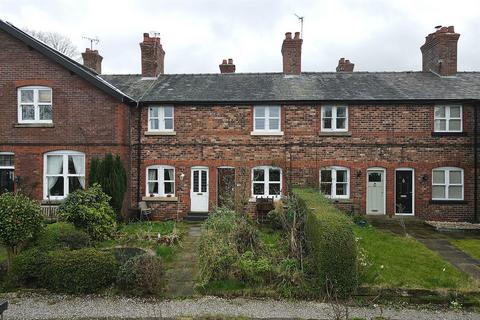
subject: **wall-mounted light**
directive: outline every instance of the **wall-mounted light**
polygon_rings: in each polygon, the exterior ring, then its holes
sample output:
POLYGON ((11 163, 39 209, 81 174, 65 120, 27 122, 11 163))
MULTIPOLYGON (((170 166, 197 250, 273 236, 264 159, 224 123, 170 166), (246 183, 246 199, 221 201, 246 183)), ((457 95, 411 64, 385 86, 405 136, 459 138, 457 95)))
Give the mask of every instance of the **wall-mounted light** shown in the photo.
POLYGON ((186 175, 182 172, 180 175, 180 180, 183 181, 185 176, 186 175))
POLYGON ((356 177, 360 177, 362 175, 362 171, 361 170, 357 170, 356 173, 356 177))

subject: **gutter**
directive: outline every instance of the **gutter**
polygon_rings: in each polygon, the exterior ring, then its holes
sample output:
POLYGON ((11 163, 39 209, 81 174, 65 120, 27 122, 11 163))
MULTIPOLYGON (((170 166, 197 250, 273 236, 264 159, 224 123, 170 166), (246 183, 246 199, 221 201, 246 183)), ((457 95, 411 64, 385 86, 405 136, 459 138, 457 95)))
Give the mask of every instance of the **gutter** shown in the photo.
POLYGON ((137 117, 137 193, 136 191, 137 205, 141 200, 141 194, 140 190, 141 184, 140 180, 141 176, 140 174, 141 166, 141 128, 142 120, 141 122, 142 114, 142 109, 139 104, 140 103, 137 103, 137 107, 136 109, 138 114, 137 117))
POLYGON ((479 185, 478 187, 480 176, 479 178, 478 157, 478 148, 479 142, 478 138, 479 132, 479 125, 478 110, 480 107, 480 103, 477 102, 474 106, 474 146, 473 150, 474 154, 474 219, 476 223, 480 222, 479 211, 478 207, 479 201, 478 196, 479 198, 479 185))

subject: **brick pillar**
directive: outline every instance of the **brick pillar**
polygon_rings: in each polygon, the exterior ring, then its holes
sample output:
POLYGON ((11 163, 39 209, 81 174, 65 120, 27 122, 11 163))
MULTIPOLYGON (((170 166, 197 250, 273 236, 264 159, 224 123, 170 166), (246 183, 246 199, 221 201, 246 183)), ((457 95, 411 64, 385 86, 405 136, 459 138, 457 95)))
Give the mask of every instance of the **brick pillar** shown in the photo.
POLYGON ((165 52, 162 47, 159 37, 150 37, 148 33, 143 33, 144 39, 140 44, 141 50, 141 59, 142 77, 155 77, 159 75, 164 73, 164 62, 165 52))
POLYGON ((281 50, 283 58, 283 70, 284 74, 289 75, 299 75, 301 72, 301 50, 303 41, 300 37, 300 33, 296 31, 293 40, 291 32, 287 32, 284 39, 281 50))
POLYGON ((422 71, 427 72, 431 71, 443 76, 455 75, 457 72, 457 45, 460 34, 454 32, 454 26, 450 26, 448 27, 438 27, 436 31, 427 36, 425 42, 421 47, 422 57, 422 71))

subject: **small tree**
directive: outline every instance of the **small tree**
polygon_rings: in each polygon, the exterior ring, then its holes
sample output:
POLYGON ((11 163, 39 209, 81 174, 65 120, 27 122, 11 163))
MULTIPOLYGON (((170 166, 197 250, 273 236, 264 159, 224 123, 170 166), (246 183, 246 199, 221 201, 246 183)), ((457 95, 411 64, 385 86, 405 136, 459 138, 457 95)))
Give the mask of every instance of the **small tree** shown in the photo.
POLYGON ((110 204, 118 214, 121 212, 124 196, 127 189, 127 175, 120 158, 117 154, 115 158, 111 153, 107 153, 103 159, 93 158, 91 162, 89 177, 90 184, 97 183, 101 185, 103 191, 111 197, 110 204))
POLYGON ((13 257, 17 254, 19 247, 41 230, 43 226, 43 218, 39 204, 35 201, 19 193, 5 193, 0 196, 0 242, 7 247, 8 255, 8 268, 10 267, 13 257))

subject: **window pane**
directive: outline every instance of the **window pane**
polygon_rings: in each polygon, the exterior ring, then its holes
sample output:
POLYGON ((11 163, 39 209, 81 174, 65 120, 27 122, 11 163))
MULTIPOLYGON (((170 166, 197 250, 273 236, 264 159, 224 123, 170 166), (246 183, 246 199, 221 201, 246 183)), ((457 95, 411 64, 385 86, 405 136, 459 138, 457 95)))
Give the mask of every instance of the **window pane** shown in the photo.
POLYGON ((265 119, 261 119, 257 118, 255 120, 255 130, 265 130, 265 119))
POLYGON ((84 182, 83 181, 84 178, 82 177, 68 177, 68 180, 69 188, 68 192, 71 193, 77 190, 82 189, 83 189, 84 182))
POLYGON ((51 103, 52 99, 51 98, 51 90, 39 90, 38 94, 39 94, 38 98, 40 103, 51 103))
POLYGON ((0 155, 0 166, 12 166, 14 165, 13 158, 14 160, 14 156, 12 155, 0 155))
POLYGON ((443 131, 446 130, 446 120, 436 120, 435 123, 435 130, 439 131, 443 131))
POLYGON ((197 170, 195 170, 193 174, 193 192, 199 192, 199 171, 197 170))
POLYGON ((207 171, 202 170, 201 173, 201 192, 207 192, 207 171))
POLYGON ((449 130, 452 131, 460 131, 461 127, 461 120, 450 120, 449 123, 449 130))
POLYGON ((35 110, 33 105, 22 105, 22 120, 35 120, 35 110))
POLYGON ((263 169, 254 169, 253 173, 254 177, 253 181, 265 181, 265 173, 263 169))
POLYGON ((157 119, 151 119, 150 122, 150 129, 154 130, 158 130, 159 128, 159 120, 157 119))
POLYGON ((154 181, 158 180, 158 170, 156 169, 148 169, 148 180, 150 181, 154 181))
POLYGON ((462 182, 461 175, 461 171, 455 170, 454 172, 453 170, 449 172, 449 183, 452 184, 461 184, 462 182))
POLYGON ((332 177, 331 170, 321 170, 321 182, 323 183, 328 182, 332 182, 332 177))
POLYGON ((344 118, 338 118, 340 119, 336 119, 336 128, 339 129, 345 129, 346 127, 346 119, 344 118))
POLYGON ((265 117, 265 107, 255 107, 255 117, 265 117))
POLYGON ((338 170, 337 169, 336 174, 337 183, 340 182, 347 182, 347 171, 345 170, 338 170))
POLYGON ((68 173, 71 174, 81 174, 83 175, 85 170, 84 169, 84 157, 82 156, 68 156, 68 173))
POLYGON ((346 116, 346 107, 337 107, 337 117, 341 118, 345 118, 346 116))
POLYGON ((269 181, 280 181, 280 178, 281 174, 279 169, 269 169, 269 181))
POLYGON ((323 110, 323 117, 326 117, 331 118, 332 116, 332 107, 324 107, 323 110))
POLYGON ((461 114, 461 110, 460 106, 454 106, 450 107, 450 117, 453 118, 460 118, 461 114))
POLYGON ((444 184, 445 182, 445 172, 442 170, 435 170, 433 171, 433 175, 432 182, 435 184, 444 184))
POLYGON ((148 194, 158 194, 158 182, 149 182, 148 185, 148 194))
POLYGON ((324 118, 323 121, 325 130, 326 129, 331 129, 332 127, 332 119, 330 119, 324 118))
POLYGON ((269 183, 269 195, 280 195, 280 183, 269 183))
POLYGON ((449 199, 461 199, 462 197, 462 186, 449 186, 449 199))
POLYGON ((269 119, 269 129, 272 130, 277 130, 281 129, 279 127, 279 119, 269 119))
POLYGON ((49 175, 53 175, 62 174, 63 172, 63 156, 61 155, 48 155, 47 158, 47 174, 49 175))
POLYGON ((343 183, 337 183, 336 186, 336 195, 338 196, 343 195, 347 195, 347 184, 343 183))
POLYGON ((165 130, 173 130, 173 119, 166 119, 164 120, 165 126, 165 130))
POLYGON ((270 107, 269 110, 269 117, 272 118, 272 117, 275 118, 279 118, 280 114, 280 107, 270 107))
POLYGON ((24 103, 33 103, 34 99, 34 91, 32 90, 25 90, 25 89, 20 91, 21 93, 21 102, 24 103))
POLYGON ((332 184, 330 183, 326 183, 322 182, 320 186, 320 188, 321 192, 325 195, 331 195, 331 188, 332 184))
POLYGON ((445 186, 433 186, 432 189, 432 198, 437 198, 441 199, 445 198, 445 186))
POLYGON ((372 173, 368 173, 368 181, 371 182, 381 182, 382 180, 382 174, 380 173, 374 172, 370 172, 372 173))
POLYGON ((158 112, 159 108, 157 107, 151 107, 150 110, 150 117, 158 117, 158 112))
POLYGON ((435 117, 438 118, 444 118, 445 116, 445 107, 443 106, 438 106, 440 107, 435 107, 435 117))
POLYGON ((164 180, 167 181, 173 181, 174 179, 174 170, 172 169, 164 169, 164 180))
POLYGON ((50 105, 39 105, 39 114, 40 120, 52 120, 52 106, 50 105))
POLYGON ((164 182, 164 193, 167 194, 174 194, 174 183, 172 182, 164 182))
POLYGON ((254 183, 253 186, 253 191, 254 195, 264 195, 264 184, 262 183, 254 183))
POLYGON ((64 182, 63 177, 47 177, 48 189, 48 195, 53 196, 64 196, 64 182))
POLYGON ((173 107, 164 107, 164 116, 167 117, 172 118, 173 116, 173 107))

